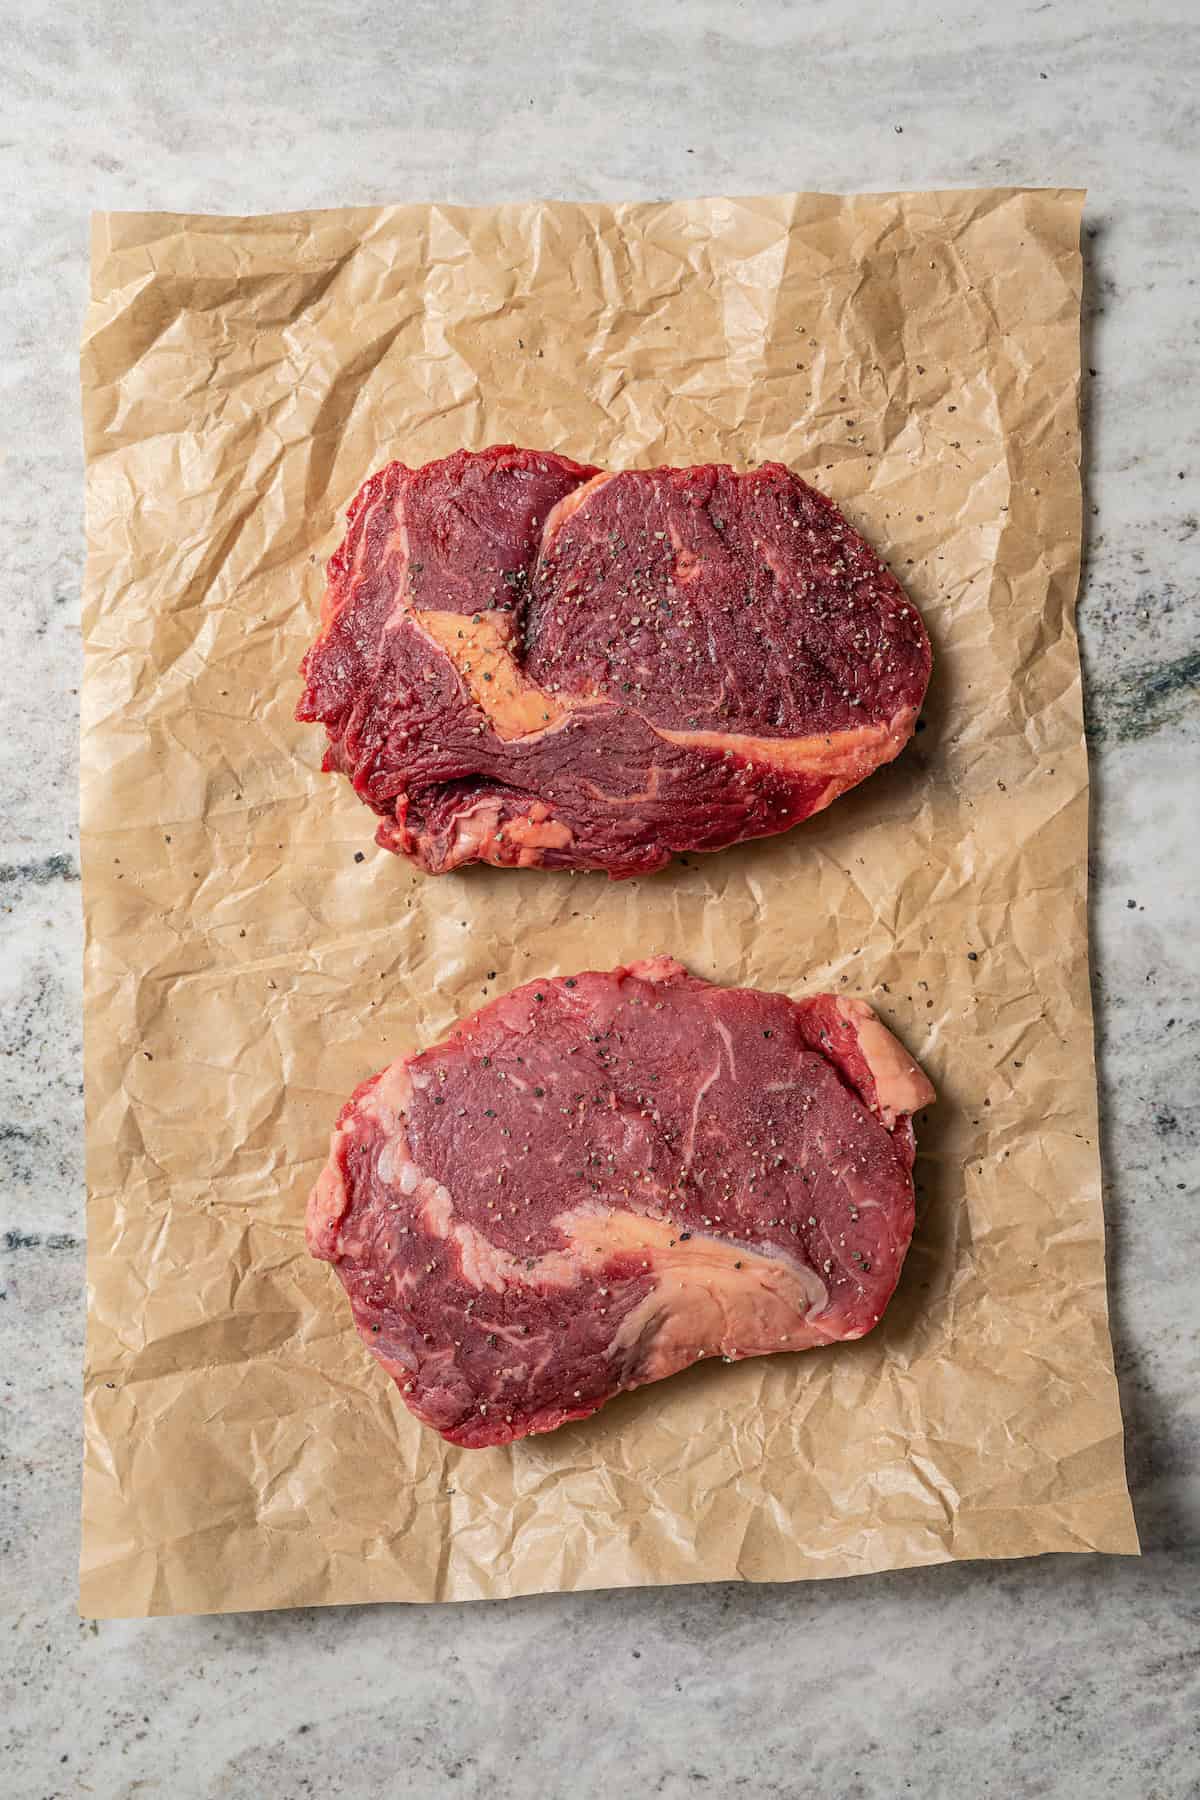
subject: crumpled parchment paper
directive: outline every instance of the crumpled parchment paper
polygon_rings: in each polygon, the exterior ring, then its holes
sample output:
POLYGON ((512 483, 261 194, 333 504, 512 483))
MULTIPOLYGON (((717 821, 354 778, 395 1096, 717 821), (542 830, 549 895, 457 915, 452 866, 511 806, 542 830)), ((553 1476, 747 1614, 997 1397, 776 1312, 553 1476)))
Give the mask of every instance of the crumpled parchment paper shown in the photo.
POLYGON ((98 217, 82 376, 88 466, 83 788, 90 1285, 81 1606, 96 1617, 397 1599, 423 1601, 719 1578, 792 1579, 1048 1550, 1136 1551, 1108 1334, 1085 917, 1087 777, 1073 611, 1080 553, 1078 192, 1002 190, 845 198, 817 195, 630 205, 399 206, 246 219, 119 214, 98 217), (512 983, 658 952, 722 982, 868 996, 934 1078, 941 1098, 920 1128, 917 1234, 898 1295, 879 1330, 861 1343, 726 1367, 716 1362, 613 1403, 594 1420, 500 1450, 457 1452, 415 1422, 359 1344, 334 1273, 305 1255, 302 1210, 338 1105, 360 1079, 512 983), (347 501, 372 469, 502 440, 553 449, 607 466, 780 458, 834 496, 906 583, 929 624, 937 658, 923 729, 899 761, 801 829, 636 881, 477 869, 433 881, 372 846, 373 819, 340 780, 318 774, 323 734, 293 722, 298 673, 347 501))

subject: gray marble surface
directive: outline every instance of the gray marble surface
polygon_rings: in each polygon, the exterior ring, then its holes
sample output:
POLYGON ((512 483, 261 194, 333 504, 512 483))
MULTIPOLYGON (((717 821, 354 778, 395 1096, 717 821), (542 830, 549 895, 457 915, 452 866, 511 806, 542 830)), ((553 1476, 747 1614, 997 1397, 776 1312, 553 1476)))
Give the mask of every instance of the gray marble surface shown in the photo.
POLYGON ((1106 1796, 1166 1800, 1200 1792, 1200 1426, 1197 1345, 1200 985, 1200 603, 1196 155, 1200 17, 1194 0, 1044 0, 1038 5, 755 0, 375 4, 0 0, 0 264, 0 580, 0 1790, 24 1796, 564 1795, 931 1796, 1106 1796), (444 1608, 382 1609, 88 1625, 75 1618, 83 1249, 76 741, 82 484, 75 369, 92 207, 244 211, 400 199, 597 198, 995 183, 1088 185, 1088 548, 1081 607, 1095 776, 1093 909, 1114 1323, 1143 1560, 1072 1558, 927 1570, 840 1584, 675 1589, 444 1608))

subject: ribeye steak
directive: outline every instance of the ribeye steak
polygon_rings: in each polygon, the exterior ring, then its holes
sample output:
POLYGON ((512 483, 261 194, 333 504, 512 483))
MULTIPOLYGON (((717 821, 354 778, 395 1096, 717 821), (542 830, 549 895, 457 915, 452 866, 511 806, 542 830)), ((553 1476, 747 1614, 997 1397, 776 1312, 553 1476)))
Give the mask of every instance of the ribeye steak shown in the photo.
POLYGON ((347 537, 330 561, 321 628, 304 661, 306 684, 297 717, 324 722, 329 740, 324 767, 342 771, 382 820, 377 841, 436 874, 468 862, 604 870, 615 878, 653 870, 682 850, 709 850, 790 828, 896 756, 911 734, 930 674, 930 647, 922 621, 894 578, 832 503, 778 463, 742 475, 723 465, 607 474, 555 454, 503 447, 457 454, 414 470, 394 462, 369 479, 349 509, 347 537))
POLYGON ((860 1338, 878 1321, 895 1287, 913 1228, 913 1113, 934 1098, 928 1080, 864 1002, 823 994, 806 999, 708 984, 666 957, 623 968, 528 984, 485 1006, 436 1047, 401 1059, 359 1088, 338 1117, 328 1162, 309 1200, 308 1241, 313 1255, 336 1264, 360 1332, 417 1417, 460 1446, 494 1446, 589 1415, 615 1394, 665 1377, 705 1357, 736 1359, 860 1338))

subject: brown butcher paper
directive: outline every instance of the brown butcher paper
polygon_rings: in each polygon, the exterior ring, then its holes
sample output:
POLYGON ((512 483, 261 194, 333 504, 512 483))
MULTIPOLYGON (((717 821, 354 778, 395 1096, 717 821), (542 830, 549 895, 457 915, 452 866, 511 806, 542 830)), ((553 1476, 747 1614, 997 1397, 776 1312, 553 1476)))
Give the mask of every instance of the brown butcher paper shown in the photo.
POLYGON ((83 358, 88 530, 82 768, 90 1279, 81 1603, 88 1616, 136 1615, 383 1600, 431 1601, 695 1580, 816 1578, 966 1558, 1136 1548, 1108 1331, 1085 916, 1087 777, 1073 613, 1080 554, 1078 192, 993 190, 842 198, 819 195, 627 205, 396 206, 245 219, 125 214, 98 217, 83 358), (614 966, 661 951, 718 982, 867 997, 934 1078, 940 1100, 919 1123, 918 1228, 900 1288, 881 1326, 861 1343, 727 1366, 715 1362, 613 1402, 592 1420, 503 1448, 464 1452, 420 1426, 361 1346, 333 1271, 306 1256, 302 1213, 338 1107, 358 1081, 526 977, 614 966), (298 675, 348 501, 373 469, 498 442, 552 449, 608 468, 778 458, 836 498, 923 608, 937 659, 921 730, 898 761, 800 829, 636 880, 476 868, 433 880, 373 846, 374 820, 342 780, 319 774, 323 733, 293 721, 298 675))

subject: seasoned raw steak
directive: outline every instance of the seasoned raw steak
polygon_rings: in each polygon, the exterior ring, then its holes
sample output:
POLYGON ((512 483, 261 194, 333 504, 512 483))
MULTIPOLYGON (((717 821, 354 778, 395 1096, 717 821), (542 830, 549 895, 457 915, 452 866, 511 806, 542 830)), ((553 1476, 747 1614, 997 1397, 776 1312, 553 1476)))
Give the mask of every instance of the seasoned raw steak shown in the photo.
POLYGON ((724 465, 605 474, 557 455, 501 446, 410 469, 393 462, 369 480, 350 508, 346 538, 330 562, 322 625, 303 665, 307 684, 296 716, 324 723, 330 741, 323 766, 347 773, 360 796, 384 818, 377 841, 437 874, 469 862, 604 870, 616 878, 658 868, 677 850, 712 850, 797 824, 896 755, 910 736, 930 676, 930 646, 920 617, 891 575, 831 502, 777 463, 740 475, 724 465))
POLYGON ((614 1395, 718 1354, 729 1360, 861 1337, 878 1321, 895 1287, 913 1228, 913 1113, 933 1099, 931 1084, 865 1003, 824 994, 797 1002, 777 993, 717 988, 662 957, 627 968, 529 984, 486 1006, 434 1048, 399 1060, 357 1090, 337 1120, 329 1160, 308 1202, 309 1250, 338 1266, 360 1332, 418 1417, 460 1446, 497 1445, 589 1415, 614 1395))

